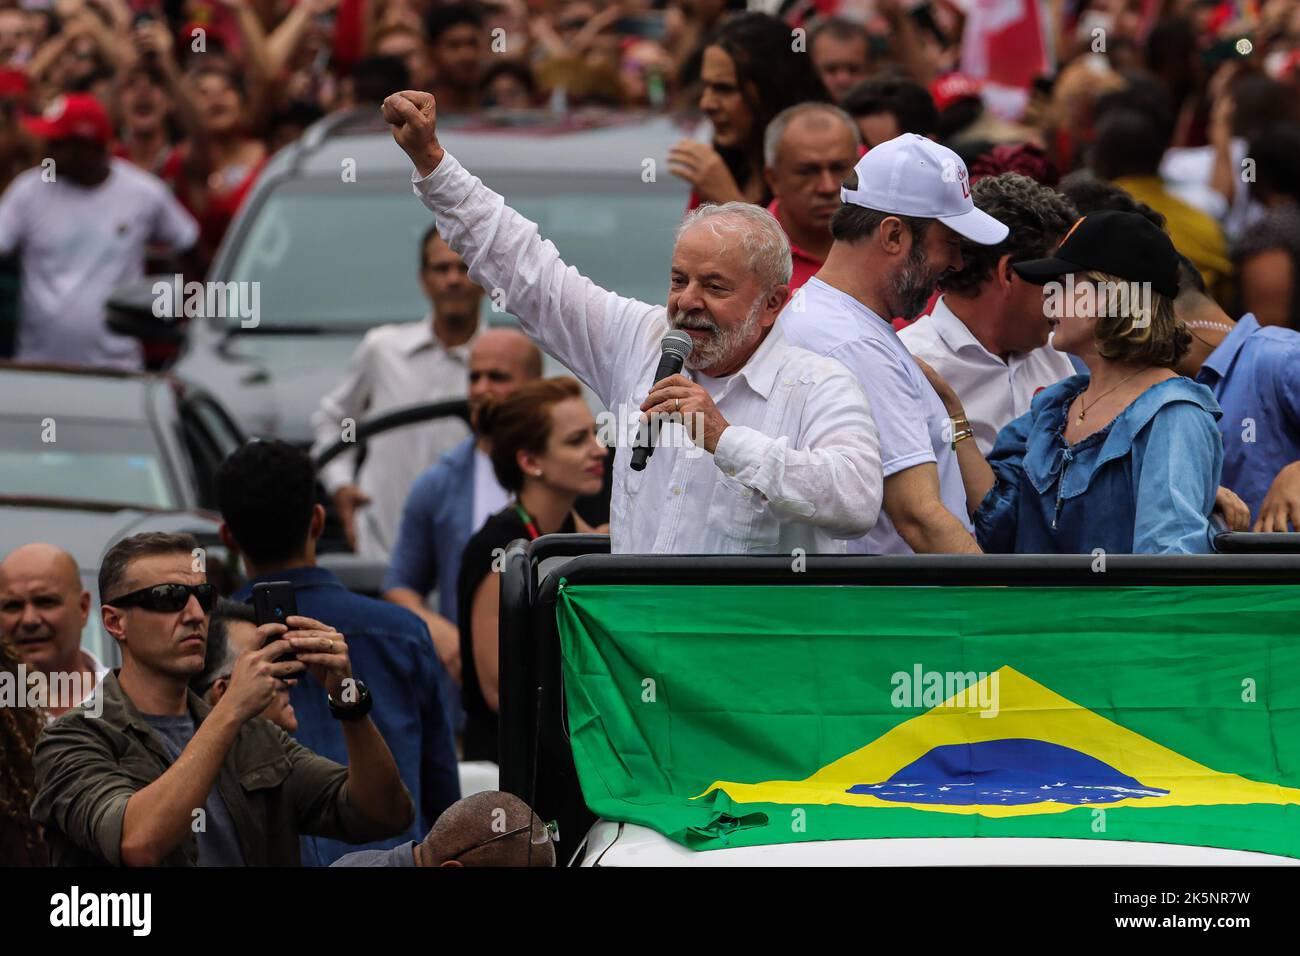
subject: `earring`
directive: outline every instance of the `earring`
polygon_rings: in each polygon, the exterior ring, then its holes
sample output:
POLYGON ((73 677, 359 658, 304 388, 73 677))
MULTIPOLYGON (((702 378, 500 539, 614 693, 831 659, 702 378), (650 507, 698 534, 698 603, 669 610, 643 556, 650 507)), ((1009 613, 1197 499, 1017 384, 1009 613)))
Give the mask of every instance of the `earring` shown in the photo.
POLYGON ((543 470, 539 469, 534 473, 534 477, 540 478, 543 474, 543 470))

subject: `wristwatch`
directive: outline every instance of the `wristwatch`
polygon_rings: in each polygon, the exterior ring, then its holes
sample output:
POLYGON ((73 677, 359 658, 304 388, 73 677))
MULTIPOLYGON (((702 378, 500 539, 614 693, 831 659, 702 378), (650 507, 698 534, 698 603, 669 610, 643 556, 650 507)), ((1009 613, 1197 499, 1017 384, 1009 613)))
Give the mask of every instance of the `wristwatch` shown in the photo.
POLYGON ((338 720, 353 721, 361 719, 368 715, 373 705, 373 699, 367 687, 361 680, 351 679, 355 689, 356 699, 348 703, 341 703, 335 700, 332 695, 327 694, 328 705, 332 717, 338 720))

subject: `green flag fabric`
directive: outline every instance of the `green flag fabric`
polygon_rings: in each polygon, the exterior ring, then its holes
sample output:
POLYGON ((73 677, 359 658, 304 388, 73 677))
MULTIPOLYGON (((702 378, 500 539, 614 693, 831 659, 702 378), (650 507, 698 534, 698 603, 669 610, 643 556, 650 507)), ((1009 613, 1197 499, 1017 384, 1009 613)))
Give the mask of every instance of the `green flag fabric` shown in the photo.
POLYGON ((1156 842, 1250 850, 1300 857, 1300 588, 1273 586, 1103 587, 927 587, 571 585, 562 581, 557 610, 569 724, 576 766, 587 805, 603 818, 643 824, 695 850, 816 840, 904 837, 1056 837, 1156 842))

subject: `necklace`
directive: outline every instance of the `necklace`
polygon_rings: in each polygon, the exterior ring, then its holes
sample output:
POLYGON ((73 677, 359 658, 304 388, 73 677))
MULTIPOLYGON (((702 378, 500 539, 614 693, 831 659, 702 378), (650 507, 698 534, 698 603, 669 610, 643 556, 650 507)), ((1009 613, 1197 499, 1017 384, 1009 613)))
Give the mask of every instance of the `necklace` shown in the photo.
POLYGON ((1233 332, 1233 326, 1224 323, 1205 320, 1194 320, 1183 323, 1190 329, 1215 330, 1229 332, 1233 332))
POLYGON ((1076 424, 1082 424, 1085 420, 1086 412, 1090 407, 1094 407, 1099 401, 1117 389, 1122 385, 1146 369, 1141 369, 1129 375, 1094 399, 1091 403, 1086 402, 1081 394, 1079 398, 1081 409, 1076 420, 1076 424))

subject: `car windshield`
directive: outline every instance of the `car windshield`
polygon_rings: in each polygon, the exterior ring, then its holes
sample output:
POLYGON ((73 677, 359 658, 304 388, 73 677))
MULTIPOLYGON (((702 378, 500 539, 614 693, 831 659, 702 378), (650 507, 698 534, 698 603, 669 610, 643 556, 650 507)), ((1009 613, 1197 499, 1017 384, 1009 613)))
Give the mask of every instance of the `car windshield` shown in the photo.
MULTIPOLYGON (((261 324, 273 327, 366 325, 420 319, 430 307, 418 283, 419 239, 433 220, 409 190, 363 190, 354 185, 328 187, 318 182, 287 183, 276 188, 256 213, 223 281, 259 282, 261 324)), ((551 184, 504 181, 489 183, 505 193, 514 209, 539 224, 543 236, 555 242, 566 262, 605 287, 649 302, 663 302, 666 293, 673 232, 682 210, 653 190, 624 186, 594 185, 579 192, 572 178, 551 184)), ((500 322, 501 314, 491 315, 492 296, 484 296, 484 318, 490 322, 500 322)))
POLYGON ((177 504, 165 474, 158 447, 147 424, 134 422, 75 420, 63 417, 37 428, 29 418, 0 417, 0 473, 3 477, 3 493, 7 495, 71 499, 157 508, 175 508, 177 504))

